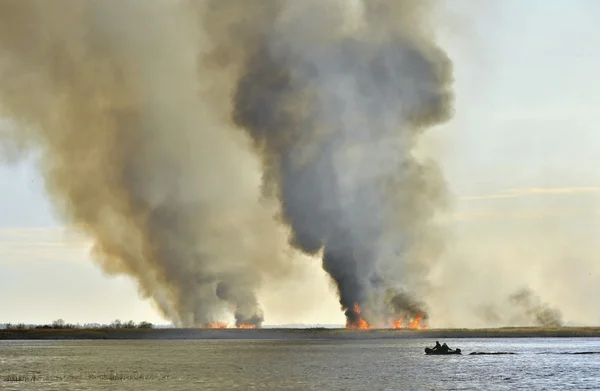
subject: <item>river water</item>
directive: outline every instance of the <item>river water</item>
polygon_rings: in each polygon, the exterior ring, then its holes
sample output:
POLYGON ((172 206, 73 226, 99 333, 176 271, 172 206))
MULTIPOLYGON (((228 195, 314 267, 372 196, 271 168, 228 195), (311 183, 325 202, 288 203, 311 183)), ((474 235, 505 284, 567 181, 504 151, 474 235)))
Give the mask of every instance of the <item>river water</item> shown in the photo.
POLYGON ((425 356, 422 348, 435 344, 431 339, 303 341, 267 340, 49 341, 0 341, 0 390, 336 390, 600 390, 600 339, 529 338, 525 339, 461 339, 440 341, 462 349, 463 356, 425 356), (500 351, 517 353, 513 355, 467 355, 474 351, 496 352, 500 351))

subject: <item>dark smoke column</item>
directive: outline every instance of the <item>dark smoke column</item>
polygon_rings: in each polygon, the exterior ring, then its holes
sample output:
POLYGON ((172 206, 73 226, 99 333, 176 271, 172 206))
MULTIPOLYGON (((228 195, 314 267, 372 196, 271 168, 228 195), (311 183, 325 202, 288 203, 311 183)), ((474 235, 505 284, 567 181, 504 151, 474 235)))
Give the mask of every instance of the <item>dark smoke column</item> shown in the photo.
POLYGON ((430 38, 426 26, 424 2, 371 0, 364 2, 360 21, 352 28, 343 30, 345 15, 337 0, 319 2, 281 1, 250 2, 236 1, 214 2, 207 8, 213 19, 222 21, 230 30, 207 23, 207 28, 214 41, 216 54, 237 64, 240 73, 234 97, 234 122, 248 132, 263 157, 265 192, 278 196, 282 207, 281 217, 292 229, 292 244, 310 255, 323 249, 323 267, 335 281, 349 324, 358 322, 353 303, 359 303, 369 322, 383 322, 387 315, 397 316, 415 313, 414 302, 407 293, 423 284, 427 266, 436 255, 439 246, 431 218, 446 196, 444 180, 432 162, 419 162, 413 155, 419 136, 425 128, 447 121, 451 115, 451 62, 430 38), (242 23, 234 19, 245 12, 248 16, 242 23), (398 303, 406 303, 406 308, 398 307, 398 303))

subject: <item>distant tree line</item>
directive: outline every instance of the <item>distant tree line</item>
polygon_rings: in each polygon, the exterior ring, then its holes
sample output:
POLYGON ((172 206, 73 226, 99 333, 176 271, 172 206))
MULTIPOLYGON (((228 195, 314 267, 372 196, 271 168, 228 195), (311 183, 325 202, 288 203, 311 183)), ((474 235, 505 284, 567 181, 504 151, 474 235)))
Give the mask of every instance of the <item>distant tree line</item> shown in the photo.
POLYGON ((61 319, 57 319, 50 324, 38 325, 27 325, 23 323, 14 324, 10 323, 6 323, 4 328, 10 330, 41 329, 105 329, 109 328, 114 329, 151 329, 154 327, 152 323, 144 321, 137 323, 131 320, 126 322, 123 322, 117 319, 110 324, 87 323, 82 325, 80 324, 75 324, 67 323, 61 319))

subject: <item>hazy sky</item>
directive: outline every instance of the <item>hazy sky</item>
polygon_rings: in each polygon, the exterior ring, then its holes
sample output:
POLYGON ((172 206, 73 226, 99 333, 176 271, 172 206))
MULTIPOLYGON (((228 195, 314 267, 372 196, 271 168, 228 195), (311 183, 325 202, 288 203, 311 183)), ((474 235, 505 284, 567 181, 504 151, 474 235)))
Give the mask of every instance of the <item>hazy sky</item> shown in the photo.
MULTIPOLYGON (((600 103, 600 27, 596 27, 600 12, 600 3, 594 0, 541 0, 451 1, 445 3, 449 13, 440 23, 440 41, 454 62, 456 83, 456 114, 452 122, 431 132, 423 147, 441 163, 454 196, 453 209, 446 220, 457 246, 449 245, 449 254, 437 271, 439 280, 461 281, 464 285, 477 285, 477 280, 498 282, 504 278, 528 285, 545 300, 560 307, 567 322, 600 323, 599 305, 585 298, 600 297, 600 265, 595 237, 600 231, 600 171, 596 165, 600 159, 599 107, 600 103), (453 256, 468 256, 458 271, 453 256), (523 271, 515 275, 516 266, 523 271)), ((125 278, 106 277, 89 259, 89 244, 86 239, 66 232, 55 218, 44 194, 43 183, 32 160, 0 168, 0 322, 48 322, 59 317, 72 322, 109 322, 117 318, 165 323, 155 312, 150 304, 138 298, 134 284, 125 278)), ((266 323, 344 323, 344 318, 338 307, 337 300, 316 260, 309 273, 316 282, 310 294, 298 288, 296 299, 308 302, 304 312, 280 315, 268 309, 279 306, 271 296, 265 300, 266 323)), ((455 296, 445 294, 434 300, 440 306, 464 299, 467 290, 457 290, 455 296)), ((450 324, 458 324, 457 316, 445 314, 444 319, 450 324)))

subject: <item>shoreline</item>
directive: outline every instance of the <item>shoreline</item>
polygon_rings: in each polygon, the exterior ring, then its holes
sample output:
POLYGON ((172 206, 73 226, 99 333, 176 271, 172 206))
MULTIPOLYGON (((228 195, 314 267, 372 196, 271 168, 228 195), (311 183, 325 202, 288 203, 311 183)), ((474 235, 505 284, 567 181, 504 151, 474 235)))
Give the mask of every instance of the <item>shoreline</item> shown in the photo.
POLYGON ((389 329, 356 330, 348 329, 334 329, 318 328, 296 329, 273 328, 265 329, 199 329, 193 328, 183 329, 175 328, 153 329, 116 329, 112 328, 82 329, 0 329, 0 340, 187 340, 279 340, 364 340, 387 339, 422 338, 454 339, 485 338, 600 338, 600 326, 590 327, 520 327, 469 329, 429 329, 425 330, 389 329))

